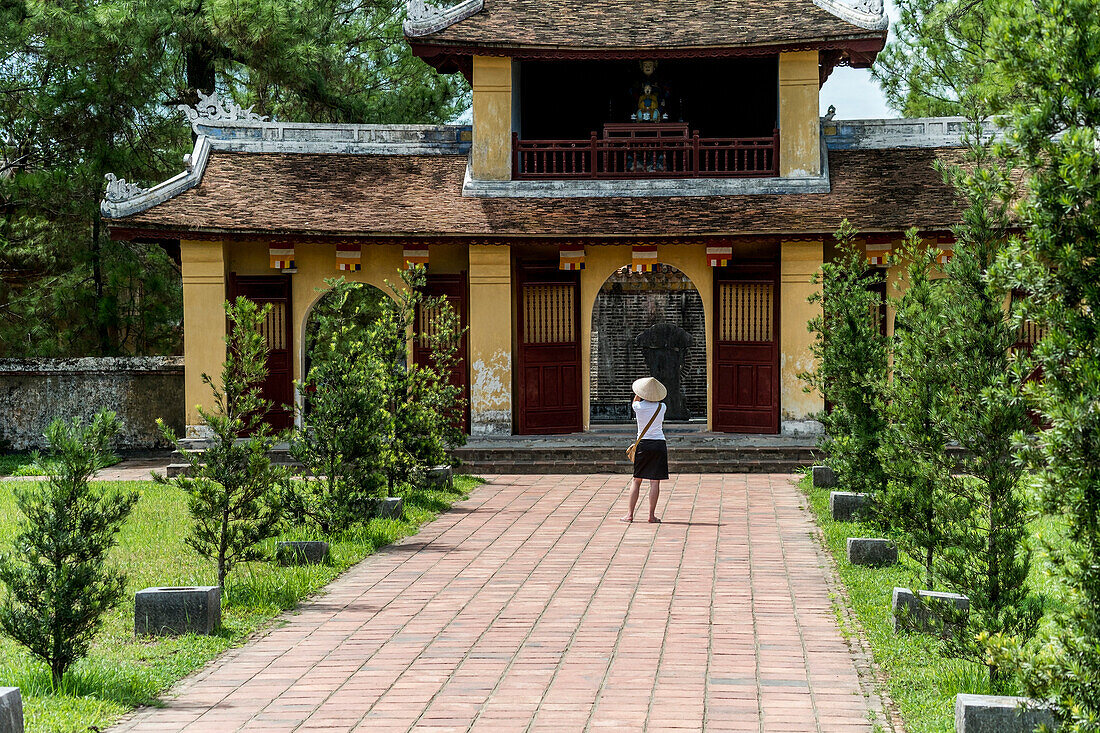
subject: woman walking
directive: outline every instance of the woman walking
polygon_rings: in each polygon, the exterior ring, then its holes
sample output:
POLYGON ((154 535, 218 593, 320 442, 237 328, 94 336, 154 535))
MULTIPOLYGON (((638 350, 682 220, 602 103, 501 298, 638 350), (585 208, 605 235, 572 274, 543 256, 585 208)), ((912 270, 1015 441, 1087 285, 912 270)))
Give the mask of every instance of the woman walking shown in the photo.
POLYGON ((648 523, 660 523, 655 513, 660 491, 660 481, 668 478, 668 468, 667 447, 662 425, 666 408, 662 401, 667 395, 667 390, 662 383, 651 377, 635 380, 632 386, 635 395, 632 405, 636 417, 638 429, 638 441, 634 458, 633 478, 629 501, 628 513, 620 519, 624 522, 632 522, 643 479, 649 479, 649 510, 648 523))

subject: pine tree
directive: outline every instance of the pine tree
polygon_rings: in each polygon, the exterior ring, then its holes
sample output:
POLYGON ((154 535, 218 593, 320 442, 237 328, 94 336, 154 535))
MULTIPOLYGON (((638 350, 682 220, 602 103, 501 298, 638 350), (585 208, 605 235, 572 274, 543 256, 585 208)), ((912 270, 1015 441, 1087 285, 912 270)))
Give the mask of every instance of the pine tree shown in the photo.
POLYGON ((806 389, 816 388, 832 407, 821 416, 825 427, 823 447, 841 485, 848 490, 865 493, 878 500, 885 485, 885 474, 877 452, 884 424, 881 408, 887 365, 886 341, 877 322, 878 296, 867 288, 878 274, 870 271, 866 257, 854 244, 855 231, 845 220, 836 233, 838 258, 824 264, 813 281, 822 285, 822 291, 810 297, 810 302, 821 304, 822 312, 807 325, 815 337, 811 351, 817 362, 815 371, 799 375, 810 385, 806 389))
POLYGON ((938 251, 924 246, 915 230, 909 230, 901 256, 908 263, 903 293, 892 300, 895 311, 892 373, 885 390, 883 412, 886 421, 879 446, 881 464, 890 466, 890 474, 879 509, 899 548, 924 568, 924 587, 934 591, 936 583, 935 561, 944 548, 945 485, 950 468, 947 464, 945 439, 939 415, 950 384, 947 365, 952 358, 945 351, 940 280, 932 279, 943 272, 936 260, 938 251))
POLYGON ((1045 424, 1024 455, 1036 481, 1043 508, 1063 525, 1063 536, 1053 538, 1048 548, 1067 601, 1067 610, 1055 616, 1055 628, 1034 657, 1023 664, 1030 695, 1053 703, 1065 733, 1098 731, 1100 718, 1100 308, 1100 97, 1100 41, 1095 0, 1038 0, 1008 4, 994 28, 994 61, 1022 92, 1010 115, 1010 147, 1028 179, 1020 216, 1026 230, 999 262, 998 274, 1008 286, 1027 293, 1021 314, 1045 330, 1033 353, 1041 368, 1042 378, 1028 385, 1028 396, 1045 424))
POLYGON ((946 485, 950 506, 944 526, 947 536, 945 550, 940 556, 940 573, 949 587, 970 597, 970 632, 949 640, 949 652, 987 665, 993 689, 1003 689, 1012 671, 989 659, 984 643, 975 641, 974 633, 1003 634, 1027 640, 1034 634, 1043 608, 1027 585, 1031 554, 1026 541, 1028 519, 1021 484, 1024 469, 1015 457, 1013 437, 1031 427, 1022 391, 1028 372, 1009 358, 1018 333, 1005 306, 1009 293, 988 275, 990 269, 1007 245, 1010 225, 1009 208, 1016 195, 1008 167, 992 158, 989 146, 981 143, 981 129, 973 124, 965 167, 938 166, 966 204, 962 224, 955 228, 957 242, 949 264, 940 307, 943 321, 943 347, 952 357, 943 364, 951 388, 937 413, 947 440, 963 449, 958 470, 949 475, 946 485))
MULTIPOLYGON (((212 411, 199 406, 199 413, 211 434, 206 449, 199 454, 189 453, 190 469, 187 475, 159 481, 176 485, 187 494, 189 511, 193 524, 186 543, 216 564, 218 586, 224 589, 226 577, 238 563, 264 558, 258 544, 276 534, 282 511, 280 497, 286 490, 287 472, 271 463, 268 455, 278 438, 263 419, 271 404, 259 394, 267 372, 266 359, 267 346, 260 329, 271 305, 260 306, 240 296, 236 302, 224 304, 230 329, 226 337, 227 353, 219 381, 204 373, 201 378, 213 391, 215 407, 212 411)), ((182 449, 176 436, 161 424, 165 437, 182 449)))
POLYGON ((118 532, 138 499, 138 492, 88 482, 96 471, 112 463, 111 443, 121 427, 114 413, 100 410, 91 422, 54 420, 45 433, 51 454, 50 471, 47 481, 16 489, 16 503, 24 519, 11 551, 0 557, 0 577, 9 592, 0 609, 0 627, 49 666, 55 689, 60 685, 67 669, 86 654, 105 613, 122 601, 126 576, 107 565, 107 554, 116 543, 118 532))
POLYGON ((310 471, 312 478, 293 482, 288 504, 290 513, 317 527, 325 535, 338 533, 369 516, 371 504, 386 486, 379 459, 384 446, 382 439, 387 417, 382 410, 382 379, 377 369, 379 361, 371 358, 368 336, 385 296, 374 288, 348 283, 342 278, 325 281, 331 287, 314 309, 307 335, 307 349, 310 357, 308 374, 297 386, 306 399, 302 429, 294 431, 290 441, 291 454, 310 471))
POLYGON ((908 117, 966 115, 969 111, 963 100, 980 88, 992 91, 1004 83, 1003 77, 988 62, 989 25, 1004 0, 972 0, 965 2, 938 0, 896 0, 897 17, 891 19, 891 38, 872 69, 873 76, 879 83, 890 106, 908 117))
POLYGON ((389 284, 393 298, 386 301, 369 337, 372 358, 376 361, 383 397, 383 410, 387 417, 383 433, 382 461, 391 493, 418 470, 444 461, 449 447, 462 444, 465 437, 460 424, 465 405, 459 388, 451 383, 449 377, 454 365, 460 336, 457 314, 444 297, 425 298, 422 291, 425 283, 425 267, 417 265, 402 271, 400 284, 389 284), (409 337, 423 340, 431 354, 431 364, 408 364, 409 337), (430 316, 431 323, 416 324, 418 310, 430 316))

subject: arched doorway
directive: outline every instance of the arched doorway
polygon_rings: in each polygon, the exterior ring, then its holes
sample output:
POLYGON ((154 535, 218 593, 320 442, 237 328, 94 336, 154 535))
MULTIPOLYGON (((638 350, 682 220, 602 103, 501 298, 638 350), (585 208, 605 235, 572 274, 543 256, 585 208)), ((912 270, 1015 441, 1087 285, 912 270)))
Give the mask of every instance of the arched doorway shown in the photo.
POLYGON ((638 273, 625 266, 618 269, 606 280, 597 295, 592 313, 589 371, 590 385, 590 420, 593 425, 631 422, 631 384, 637 377, 651 375, 661 380, 669 389, 667 420, 705 424, 707 417, 707 367, 705 311, 700 293, 687 275, 671 265, 659 264, 650 272, 638 273))
MULTIPOLYGON (((365 330, 377 319, 381 312, 382 304, 389 296, 380 289, 367 283, 352 283, 355 287, 351 290, 347 299, 341 304, 337 304, 335 295, 330 289, 320 294, 307 310, 302 328, 300 372, 302 381, 308 376, 311 365, 310 356, 317 338, 324 335, 320 332, 322 316, 353 320, 365 330)), ((308 409, 306 396, 298 394, 300 405, 308 409)))

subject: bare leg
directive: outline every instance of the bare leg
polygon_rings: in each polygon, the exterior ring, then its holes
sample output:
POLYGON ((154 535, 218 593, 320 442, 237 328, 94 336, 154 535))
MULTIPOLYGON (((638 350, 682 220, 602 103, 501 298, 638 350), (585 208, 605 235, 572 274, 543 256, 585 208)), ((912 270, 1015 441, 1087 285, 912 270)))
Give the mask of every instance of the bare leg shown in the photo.
POLYGON ((639 497, 642 480, 641 478, 632 478, 631 492, 630 492, 628 513, 624 516, 620 518, 620 521, 627 522, 632 522, 633 520, 634 510, 639 497))
MULTIPOLYGON (((655 517, 655 510, 658 502, 660 490, 660 480, 650 480, 649 505, 649 515, 648 522, 653 523, 659 523, 660 520, 655 517)), ((638 483, 640 486, 640 480, 636 480, 638 483)))

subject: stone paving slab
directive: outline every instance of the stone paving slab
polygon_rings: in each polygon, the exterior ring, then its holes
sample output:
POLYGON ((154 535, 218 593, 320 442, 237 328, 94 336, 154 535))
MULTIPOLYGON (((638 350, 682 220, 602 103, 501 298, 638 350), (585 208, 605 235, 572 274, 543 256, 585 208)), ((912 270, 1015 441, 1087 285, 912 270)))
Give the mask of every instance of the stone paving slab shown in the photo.
POLYGON ((251 731, 439 731, 483 730, 570 731, 696 730, 731 731, 872 731, 876 719, 889 730, 880 702, 856 669, 867 664, 839 632, 829 590, 836 581, 801 495, 788 475, 679 475, 665 483, 658 511, 663 524, 621 523, 626 477, 599 476, 496 476, 417 535, 366 559, 259 639, 230 652, 178 686, 163 707, 138 711, 114 729, 115 733, 251 731))
MULTIPOLYGON (((155 473, 161 476, 165 476, 167 467, 170 462, 169 458, 161 458, 142 458, 126 459, 117 464, 98 471, 94 476, 94 480, 101 481, 146 481, 151 480, 151 474, 155 473)), ((8 476, 0 476, 0 481, 41 481, 42 477, 30 476, 26 477, 8 476)))

